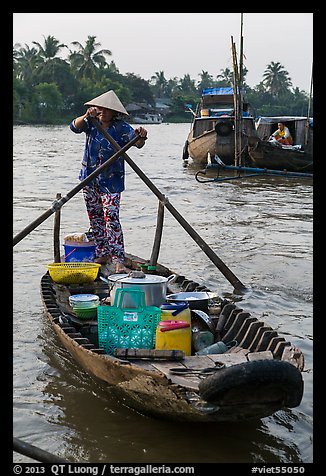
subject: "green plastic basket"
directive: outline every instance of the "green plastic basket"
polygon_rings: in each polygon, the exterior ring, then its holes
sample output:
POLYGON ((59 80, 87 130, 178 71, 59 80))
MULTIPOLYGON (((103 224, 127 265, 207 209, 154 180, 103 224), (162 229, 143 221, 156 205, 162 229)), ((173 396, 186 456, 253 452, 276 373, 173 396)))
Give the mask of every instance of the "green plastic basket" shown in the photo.
POLYGON ((116 290, 114 302, 112 306, 103 305, 98 306, 97 310, 98 322, 98 331, 99 347, 104 348, 107 354, 112 355, 115 348, 134 348, 151 349, 155 347, 155 340, 156 328, 160 320, 161 312, 160 308, 153 306, 145 306, 145 294, 142 290, 135 288, 126 288, 116 290), (135 308, 122 308, 123 299, 125 295, 130 295, 136 304, 135 308))

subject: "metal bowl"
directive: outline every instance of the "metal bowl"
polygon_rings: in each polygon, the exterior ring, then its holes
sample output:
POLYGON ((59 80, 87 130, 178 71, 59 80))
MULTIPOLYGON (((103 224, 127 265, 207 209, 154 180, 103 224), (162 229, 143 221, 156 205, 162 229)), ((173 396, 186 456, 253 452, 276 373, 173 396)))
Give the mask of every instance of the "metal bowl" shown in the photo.
POLYGON ((197 292, 182 292, 168 295, 166 298, 167 302, 171 302, 186 301, 188 304, 190 309, 202 310, 207 312, 208 308, 209 298, 209 294, 206 292, 197 292))

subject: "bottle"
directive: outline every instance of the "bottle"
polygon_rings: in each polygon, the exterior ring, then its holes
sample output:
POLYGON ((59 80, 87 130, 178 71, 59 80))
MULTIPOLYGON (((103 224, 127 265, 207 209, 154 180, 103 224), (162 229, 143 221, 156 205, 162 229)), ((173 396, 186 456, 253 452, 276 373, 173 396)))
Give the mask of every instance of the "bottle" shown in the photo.
POLYGON ((192 334, 192 341, 193 347, 195 351, 196 352, 200 351, 205 348, 212 345, 214 342, 214 336, 212 332, 208 331, 194 331, 192 334))
POLYGON ((211 345, 196 352, 196 355, 201 355, 216 354, 220 354, 226 352, 228 349, 227 345, 224 342, 220 341, 211 345))

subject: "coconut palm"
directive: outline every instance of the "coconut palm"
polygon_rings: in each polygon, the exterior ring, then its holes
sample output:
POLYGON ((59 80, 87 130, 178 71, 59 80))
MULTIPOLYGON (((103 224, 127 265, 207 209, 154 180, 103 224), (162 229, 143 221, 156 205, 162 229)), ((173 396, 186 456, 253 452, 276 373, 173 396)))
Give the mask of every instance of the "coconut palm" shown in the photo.
POLYGON ((157 98, 158 97, 164 97, 164 96, 168 82, 165 77, 163 71, 158 71, 160 72, 155 72, 155 75, 151 77, 151 81, 154 85, 155 90, 157 98))
POLYGON ((285 67, 278 62, 276 63, 272 61, 266 68, 265 72, 263 74, 263 82, 266 88, 274 97, 278 97, 289 91, 290 86, 292 86, 291 78, 289 77, 289 73, 283 68, 285 67))
POLYGON ((36 45, 38 48, 38 53, 41 58, 46 62, 56 59, 57 56, 61 48, 67 48, 67 45, 64 44, 59 42, 54 36, 48 35, 50 36, 44 37, 43 35, 44 39, 44 43, 43 47, 40 43, 33 41, 32 43, 36 45))
POLYGON ((105 55, 111 56, 112 52, 107 49, 102 49, 97 51, 97 48, 101 46, 100 43, 96 43, 96 36, 90 36, 89 34, 86 43, 84 47, 80 42, 76 41, 72 42, 72 46, 73 45, 79 49, 76 51, 70 52, 69 59, 72 67, 77 73, 80 78, 84 78, 95 79, 97 75, 99 68, 104 68, 107 64, 105 57, 105 55))
POLYGON ((13 61, 14 71, 17 78, 27 82, 25 83, 31 83, 33 75, 37 68, 42 62, 40 57, 36 48, 30 48, 26 43, 24 48, 19 44, 15 44, 13 52, 13 61))
POLYGON ((221 71, 221 74, 217 75, 216 79, 220 82, 220 86, 223 87, 232 87, 233 83, 233 71, 232 71, 228 68, 223 69, 219 70, 221 71))
POLYGON ((199 91, 206 88, 213 87, 214 79, 213 81, 213 76, 208 73, 208 71, 201 70, 203 71, 199 74, 200 80, 197 87, 199 91))

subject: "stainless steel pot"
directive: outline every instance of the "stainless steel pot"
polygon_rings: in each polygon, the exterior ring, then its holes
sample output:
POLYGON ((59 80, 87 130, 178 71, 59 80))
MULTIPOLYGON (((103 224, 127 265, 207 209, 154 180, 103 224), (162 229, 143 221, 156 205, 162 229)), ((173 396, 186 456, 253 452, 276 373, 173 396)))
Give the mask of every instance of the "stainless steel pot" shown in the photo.
MULTIPOLYGON (((176 275, 172 275, 167 278, 162 276, 145 274, 141 272, 125 274, 116 274, 108 276, 107 279, 112 286, 110 292, 111 305, 114 304, 116 289, 136 288, 142 290, 145 295, 145 300, 146 306, 154 306, 159 307, 166 301, 167 287, 170 280, 171 282, 176 275)), ((122 304, 125 307, 135 307, 135 304, 131 296, 126 295, 122 304)))

